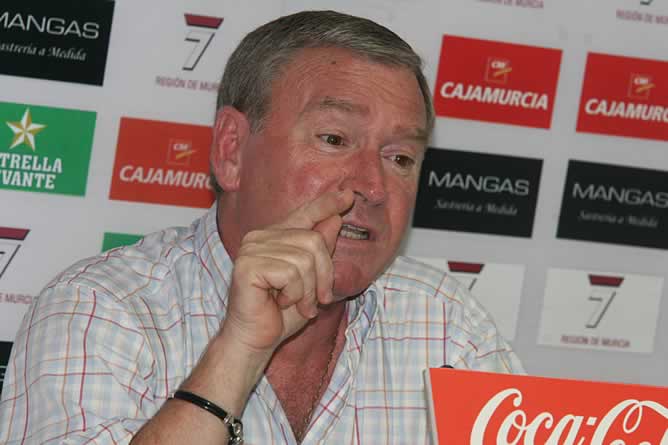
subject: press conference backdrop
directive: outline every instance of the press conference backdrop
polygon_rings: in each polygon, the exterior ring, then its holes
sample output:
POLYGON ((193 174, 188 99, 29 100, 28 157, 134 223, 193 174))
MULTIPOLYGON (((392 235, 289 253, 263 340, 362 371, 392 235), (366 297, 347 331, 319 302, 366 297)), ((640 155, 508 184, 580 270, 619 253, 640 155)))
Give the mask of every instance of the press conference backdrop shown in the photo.
POLYGON ((77 1, 5 0, 0 7, 0 341, 0 363, 5 364, 15 334, 28 305, 53 276, 70 264, 169 225, 187 225, 213 202, 206 178, 216 91, 225 61, 242 36, 256 26, 281 15, 305 9, 335 9, 371 18, 400 33, 424 58, 437 114, 435 132, 425 159, 414 218, 404 253, 452 272, 490 309, 504 335, 510 339, 530 374, 668 386, 668 312, 665 280, 668 275, 668 104, 668 0, 330 0, 236 1, 202 0, 77 1))

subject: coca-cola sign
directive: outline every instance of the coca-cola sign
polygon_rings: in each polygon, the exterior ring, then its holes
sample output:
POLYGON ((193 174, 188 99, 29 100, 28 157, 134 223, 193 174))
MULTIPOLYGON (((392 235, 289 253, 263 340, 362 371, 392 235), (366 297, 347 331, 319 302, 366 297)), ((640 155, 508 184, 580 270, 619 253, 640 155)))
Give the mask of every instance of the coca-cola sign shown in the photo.
POLYGON ((432 436, 435 444, 506 445, 668 445, 668 388, 647 386, 510 375, 447 369, 430 369, 427 373, 427 397, 431 398, 432 436))

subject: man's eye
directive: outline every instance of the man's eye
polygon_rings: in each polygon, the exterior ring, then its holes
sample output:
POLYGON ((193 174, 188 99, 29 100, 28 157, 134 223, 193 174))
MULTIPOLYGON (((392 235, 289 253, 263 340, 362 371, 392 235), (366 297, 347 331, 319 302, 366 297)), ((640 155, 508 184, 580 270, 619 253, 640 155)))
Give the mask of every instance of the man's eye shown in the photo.
POLYGON ((324 134, 326 135, 321 135, 320 138, 322 140, 327 144, 336 146, 343 145, 343 139, 341 136, 330 134, 324 134))
POLYGON ((400 167, 404 169, 408 169, 414 166, 416 162, 415 161, 415 160, 408 156, 402 155, 393 155, 391 158, 392 161, 400 167))

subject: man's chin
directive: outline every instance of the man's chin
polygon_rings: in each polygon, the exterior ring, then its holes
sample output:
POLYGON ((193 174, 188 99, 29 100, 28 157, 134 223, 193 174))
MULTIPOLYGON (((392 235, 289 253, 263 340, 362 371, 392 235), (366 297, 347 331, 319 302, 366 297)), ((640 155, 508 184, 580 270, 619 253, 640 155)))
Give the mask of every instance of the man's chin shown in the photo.
POLYGON ((334 280, 333 293, 335 301, 339 301, 356 297, 363 293, 379 275, 381 273, 374 273, 369 270, 363 270, 358 265, 347 262, 339 262, 334 260, 334 280))

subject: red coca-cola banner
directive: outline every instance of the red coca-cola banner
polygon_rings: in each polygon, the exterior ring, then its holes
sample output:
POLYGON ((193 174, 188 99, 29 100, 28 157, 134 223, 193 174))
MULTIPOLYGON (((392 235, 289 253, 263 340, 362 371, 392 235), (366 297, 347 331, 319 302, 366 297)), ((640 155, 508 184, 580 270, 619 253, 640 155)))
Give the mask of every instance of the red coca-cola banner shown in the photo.
POLYGON ((426 374, 428 395, 431 399, 431 422, 434 444, 505 445, 668 445, 668 388, 626 384, 619 384, 499 374, 449 369, 430 369, 426 374))

